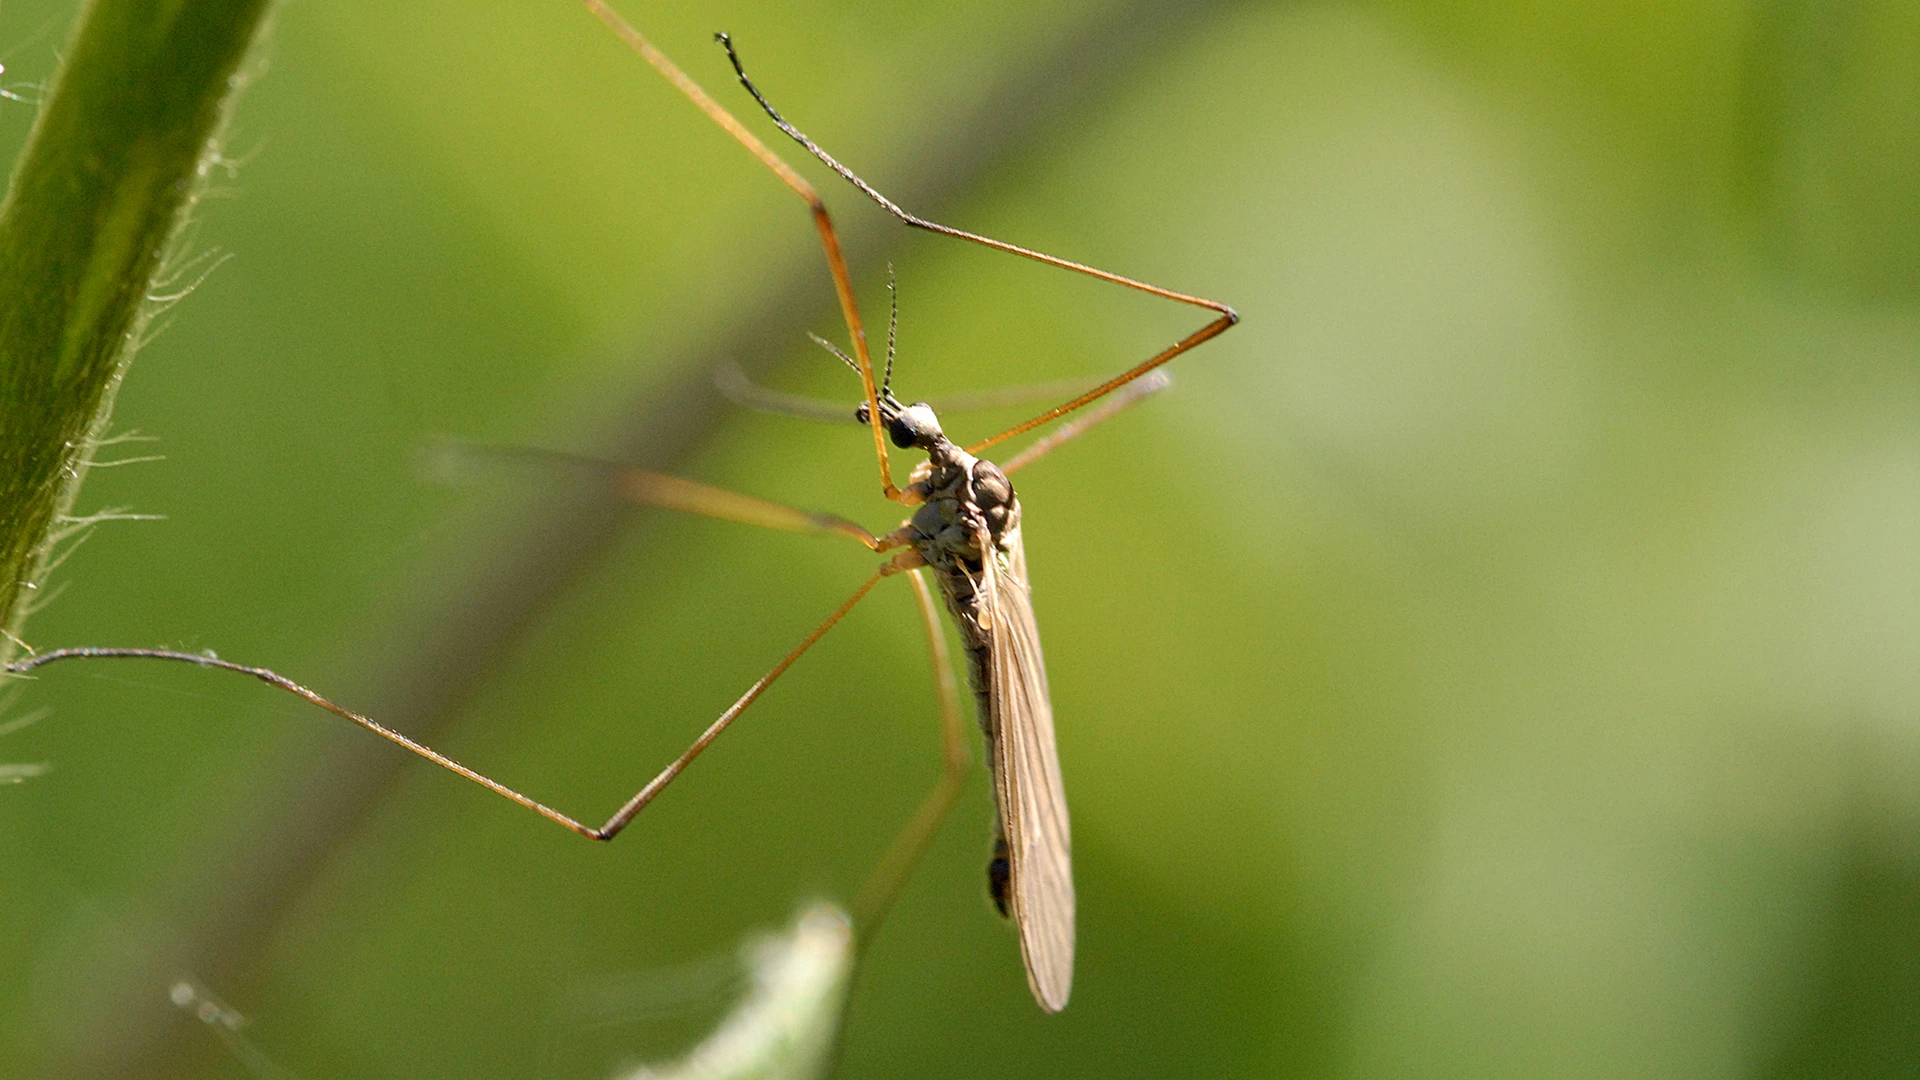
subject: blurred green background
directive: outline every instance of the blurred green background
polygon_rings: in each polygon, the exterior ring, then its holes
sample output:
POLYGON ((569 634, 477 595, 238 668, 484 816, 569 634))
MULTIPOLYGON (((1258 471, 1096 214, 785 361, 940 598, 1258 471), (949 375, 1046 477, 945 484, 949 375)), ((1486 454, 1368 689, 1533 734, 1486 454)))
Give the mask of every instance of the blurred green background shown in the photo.
MULTIPOLYGON (((930 216, 1236 305, 1243 326, 1175 364, 1176 387, 1019 477, 1075 831, 1082 950, 1071 1008, 1041 1016, 982 888, 990 803, 979 774, 865 960, 846 1016, 844 1076, 1920 1076, 1920 8, 1908 2, 1042 3, 719 2, 677 7, 629 0, 622 10, 728 105, 747 111, 709 34, 728 29, 776 104, 883 190, 930 216)), ((841 336, 815 239, 796 200, 567 0, 332 0, 284 7, 188 252, 230 255, 134 364, 115 418, 166 460, 95 473, 81 501, 167 516, 103 528, 56 575, 65 592, 26 626, 33 645, 166 644, 274 666, 583 818, 611 811, 860 581, 875 561, 855 545, 605 506, 568 477, 509 469, 457 488, 423 478, 418 453, 437 436, 617 455, 886 529, 864 432, 738 412, 703 390, 711 363, 734 358, 783 388, 853 400, 850 376, 803 335, 841 336)), ((938 772, 931 682, 906 587, 889 582, 816 649, 616 844, 595 846, 310 708, 237 678, 150 666, 51 669, 8 703, 0 760, 50 766, 0 795, 0 1058, 8 1075, 248 1076, 247 1065, 166 995, 190 976, 251 1018, 247 1041, 296 1076, 593 1077, 691 1045, 725 1007, 735 943, 816 895, 848 896, 938 772)), ((886 260, 900 275, 903 393, 913 397, 1119 370, 1204 321, 1189 310, 900 227, 814 171, 846 228, 867 313, 883 313, 886 260)), ((74 4, 14 0, 0 10, 0 58, 17 93, 50 71, 74 4)), ((0 137, 17 149, 32 108, 0 101, 0 137)), ((948 431, 976 438, 1017 415, 947 416, 948 431)))

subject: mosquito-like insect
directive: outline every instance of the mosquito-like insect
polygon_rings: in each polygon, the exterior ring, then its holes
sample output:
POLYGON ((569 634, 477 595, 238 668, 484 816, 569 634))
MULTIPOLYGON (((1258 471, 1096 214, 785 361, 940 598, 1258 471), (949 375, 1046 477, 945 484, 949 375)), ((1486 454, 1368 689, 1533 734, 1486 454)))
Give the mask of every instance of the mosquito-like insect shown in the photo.
POLYGON ((849 272, 824 201, 810 184, 601 0, 582 2, 674 86, 808 203, 850 337, 851 352, 821 341, 859 375, 864 395, 850 415, 872 432, 884 497, 914 510, 896 530, 877 537, 848 519, 794 509, 680 478, 634 469, 614 468, 620 496, 630 501, 788 531, 842 533, 881 553, 894 553, 829 616, 706 728, 690 746, 598 827, 582 823, 271 671, 201 655, 157 649, 64 649, 40 653, 8 665, 17 674, 63 659, 116 657, 173 660, 244 673, 307 699, 588 838, 607 841, 620 832, 786 670, 886 577, 905 573, 913 582, 940 680, 947 763, 941 781, 873 874, 854 912, 867 934, 957 798, 967 760, 942 633, 925 573, 930 571, 961 636, 993 784, 997 818, 987 880, 994 905, 1016 925, 1030 988, 1042 1009, 1054 1013, 1066 1005, 1072 984, 1076 921, 1069 820, 1056 749, 1052 712, 1021 534, 1022 509, 1008 476, 1167 382, 1157 367, 1234 326, 1238 318, 1230 307, 917 217, 893 203, 785 120, 749 78, 728 36, 716 35, 742 85, 780 130, 903 223, 1214 312, 1206 325, 1122 373, 1022 423, 965 448, 948 439, 929 404, 903 404, 892 392, 894 320, 890 319, 885 370, 876 377, 849 272), (977 456, 983 450, 1097 402, 1101 405, 1063 425, 1000 466, 977 456), (894 484, 887 443, 926 454, 903 488, 894 484))

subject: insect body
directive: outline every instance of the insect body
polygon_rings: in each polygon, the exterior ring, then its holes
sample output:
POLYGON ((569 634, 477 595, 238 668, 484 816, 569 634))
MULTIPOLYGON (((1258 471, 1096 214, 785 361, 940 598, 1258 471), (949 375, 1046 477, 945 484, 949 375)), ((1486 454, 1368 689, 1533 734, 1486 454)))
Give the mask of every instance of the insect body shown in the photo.
POLYGON ((1020 526, 1021 508, 1010 481, 998 466, 955 445, 944 435, 932 410, 924 404, 904 407, 888 398, 881 401, 893 442, 927 451, 928 460, 915 468, 905 494, 922 502, 907 523, 888 539, 904 541, 933 573, 962 637, 994 789, 996 820, 994 852, 988 871, 990 892, 997 909, 1017 925, 1030 986, 1037 1000, 1050 1012, 1064 1007, 1071 987, 1074 945, 1074 905, 1068 812, 1059 768, 1044 661, 1031 600, 1020 526))
POLYGON ((851 355, 826 345, 859 375, 864 396, 853 417, 872 432, 883 496, 913 510, 900 528, 880 538, 842 517, 804 511, 656 472, 612 466, 615 491, 629 501, 774 529, 845 534, 876 552, 895 552, 831 614, 706 727, 693 743, 598 826, 577 820, 267 669, 163 648, 72 648, 40 653, 5 665, 18 675, 67 658, 139 658, 176 661, 246 674, 304 698, 587 838, 608 841, 618 834, 777 679, 885 577, 905 576, 915 588, 939 689, 945 760, 943 776, 870 878, 854 910, 857 933, 870 934, 956 800, 968 764, 958 703, 947 662, 945 640, 924 574, 933 575, 964 644, 992 778, 996 808, 995 844, 987 875, 994 904, 1015 923, 1031 990, 1042 1008, 1053 1013, 1066 1005, 1072 984, 1075 904, 1068 816, 1057 757, 1046 673, 1028 585, 1020 505, 1008 476, 1167 382, 1160 366, 1224 332, 1239 320, 1231 307, 916 217, 890 201, 781 117, 746 75, 729 41, 718 35, 743 86, 784 134, 903 223, 1212 312, 1209 322, 1118 375, 990 438, 963 448, 946 437, 932 407, 901 404, 891 393, 892 328, 885 375, 876 378, 846 261, 824 202, 814 188, 601 0, 582 2, 686 97, 806 202, 817 230, 852 346, 851 355), (984 448, 1078 413, 1001 466, 976 456, 984 448), (904 487, 894 486, 887 442, 927 453, 904 487))

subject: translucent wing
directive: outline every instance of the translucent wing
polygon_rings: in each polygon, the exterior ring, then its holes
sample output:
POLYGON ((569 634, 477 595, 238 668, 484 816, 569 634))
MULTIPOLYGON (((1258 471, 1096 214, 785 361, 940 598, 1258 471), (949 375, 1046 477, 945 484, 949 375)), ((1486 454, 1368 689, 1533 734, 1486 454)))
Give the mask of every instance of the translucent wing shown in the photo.
POLYGON ((1027 580, 1024 551, 1016 532, 1009 557, 998 566, 991 595, 990 666, 990 711, 995 734, 994 779, 1002 829, 1009 847, 1012 909, 1031 990, 1041 1006, 1052 1013, 1065 1007, 1071 989, 1075 940, 1075 905, 1068 812, 1060 773, 1044 662, 1027 580))

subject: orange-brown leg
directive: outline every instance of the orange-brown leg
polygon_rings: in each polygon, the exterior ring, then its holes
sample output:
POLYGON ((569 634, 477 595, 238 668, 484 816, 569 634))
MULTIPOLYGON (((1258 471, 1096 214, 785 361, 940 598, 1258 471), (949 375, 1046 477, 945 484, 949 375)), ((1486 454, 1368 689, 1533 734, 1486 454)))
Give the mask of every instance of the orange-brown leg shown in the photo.
POLYGON ((888 460, 887 439, 869 348, 842 250, 827 210, 816 190, 644 37, 601 0, 581 0, 587 8, 687 98, 772 171, 807 204, 821 240, 861 376, 872 435, 880 468, 883 494, 898 502, 902 493, 893 482, 888 460))

